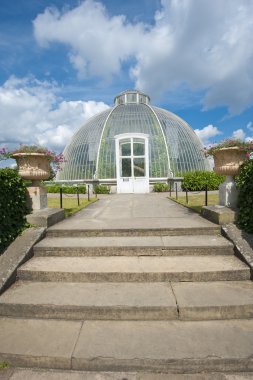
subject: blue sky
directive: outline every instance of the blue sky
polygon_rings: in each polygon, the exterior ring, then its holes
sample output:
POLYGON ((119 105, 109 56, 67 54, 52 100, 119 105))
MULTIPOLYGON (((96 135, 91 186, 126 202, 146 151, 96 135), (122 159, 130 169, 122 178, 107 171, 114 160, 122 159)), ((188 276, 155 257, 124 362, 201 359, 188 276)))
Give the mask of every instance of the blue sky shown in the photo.
POLYGON ((21 143, 43 145, 61 152, 75 131, 90 117, 112 105, 115 95, 127 89, 136 88, 148 94, 152 104, 174 112, 188 122, 206 145, 228 137, 251 139, 253 135, 253 0, 105 0, 78 0, 0 0, 0 146, 12 148, 21 143))

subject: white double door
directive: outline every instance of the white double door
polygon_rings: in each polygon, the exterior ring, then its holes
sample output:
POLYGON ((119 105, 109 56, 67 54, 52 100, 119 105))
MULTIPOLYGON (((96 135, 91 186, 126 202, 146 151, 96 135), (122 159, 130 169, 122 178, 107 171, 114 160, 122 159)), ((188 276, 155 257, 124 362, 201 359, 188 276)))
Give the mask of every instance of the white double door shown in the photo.
POLYGON ((134 134, 127 134, 129 133, 115 136, 116 146, 116 158, 117 180, 117 193, 149 193, 149 170, 148 139, 148 135, 138 133, 134 134))

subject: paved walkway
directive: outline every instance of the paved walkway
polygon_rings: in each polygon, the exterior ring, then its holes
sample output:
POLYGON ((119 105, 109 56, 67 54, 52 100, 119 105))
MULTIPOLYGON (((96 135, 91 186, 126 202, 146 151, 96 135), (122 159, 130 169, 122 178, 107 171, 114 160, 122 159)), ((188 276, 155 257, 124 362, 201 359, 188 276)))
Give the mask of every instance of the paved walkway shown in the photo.
POLYGON ((104 196, 97 202, 84 209, 70 218, 65 220, 50 228, 50 230, 62 230, 66 229, 77 230, 83 229, 87 230, 104 229, 131 229, 180 228, 207 228, 215 225, 204 219, 196 213, 168 199, 166 194, 160 193, 151 193, 146 195, 140 194, 115 194, 104 196))

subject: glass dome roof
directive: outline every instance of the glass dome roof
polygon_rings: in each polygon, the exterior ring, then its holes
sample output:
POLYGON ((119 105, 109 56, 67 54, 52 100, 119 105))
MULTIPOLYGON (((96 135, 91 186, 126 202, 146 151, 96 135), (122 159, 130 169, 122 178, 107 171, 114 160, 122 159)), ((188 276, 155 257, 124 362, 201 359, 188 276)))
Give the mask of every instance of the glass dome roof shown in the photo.
POLYGON ((166 178, 179 175, 184 172, 195 170, 209 170, 209 165, 203 154, 203 148, 199 139, 191 127, 183 120, 173 113, 149 104, 150 97, 136 90, 130 90, 122 93, 114 98, 115 106, 102 112, 88 120, 76 133, 63 152, 66 160, 61 171, 57 174, 57 180, 80 180, 97 178, 98 179, 116 179, 115 144, 114 136, 125 133, 143 133, 149 135, 149 178, 166 178))

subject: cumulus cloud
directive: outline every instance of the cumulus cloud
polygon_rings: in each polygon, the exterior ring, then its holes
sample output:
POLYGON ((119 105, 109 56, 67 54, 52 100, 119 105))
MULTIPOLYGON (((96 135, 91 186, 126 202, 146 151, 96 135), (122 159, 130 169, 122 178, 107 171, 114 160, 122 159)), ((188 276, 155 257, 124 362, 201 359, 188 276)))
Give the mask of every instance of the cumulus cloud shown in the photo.
POLYGON ((57 93, 58 89, 56 83, 42 82, 30 77, 20 79, 13 76, 6 81, 0 89, 0 112, 1 116, 0 121, 0 142, 2 146, 14 146, 20 143, 25 144, 39 144, 58 151, 62 150, 70 139, 75 131, 89 118, 95 114, 109 108, 104 102, 86 101, 63 101, 57 97, 57 93))
POLYGON ((220 0, 161 0, 161 10, 154 15, 154 22, 151 26, 140 22, 134 23, 128 20, 122 15, 110 16, 102 4, 93 0, 82 1, 76 8, 60 11, 55 8, 48 8, 34 20, 34 30, 35 38, 42 47, 48 47, 55 42, 69 46, 69 59, 81 78, 92 77, 111 78, 119 73, 123 63, 131 62, 129 74, 135 82, 136 87, 150 94, 154 97, 166 93, 174 92, 178 87, 185 86, 192 91, 203 93, 202 102, 204 109, 220 106, 227 106, 231 114, 239 113, 253 104, 253 46, 252 42, 253 28, 252 16, 253 12, 253 2, 249 0, 223 0, 221 5, 220 0))
POLYGON ((55 8, 47 8, 43 14, 38 15, 34 22, 34 29, 35 37, 40 45, 46 47, 52 42, 64 43, 70 46, 69 57, 70 61, 78 72, 81 78, 85 78, 91 76, 99 76, 109 78, 114 74, 119 73, 122 61, 128 59, 137 53, 139 45, 139 37, 145 35, 145 27, 141 24, 137 24, 133 25, 127 22, 126 18, 122 15, 109 17, 104 6, 100 3, 92 0, 88 0, 83 2, 74 9, 61 12, 55 8))
POLYGON ((232 138, 242 140, 244 140, 246 136, 245 131, 244 133, 243 129, 237 129, 239 130, 235 130, 232 135, 232 138))
POLYGON ((246 128, 247 126, 247 129, 250 129, 248 130, 253 131, 253 124, 251 121, 247 124, 246 128))
POLYGON ((218 130, 218 128, 210 124, 202 129, 196 129, 194 130, 197 135, 200 139, 202 141, 203 145, 207 145, 211 142, 214 142, 209 140, 223 133, 222 132, 218 130))

